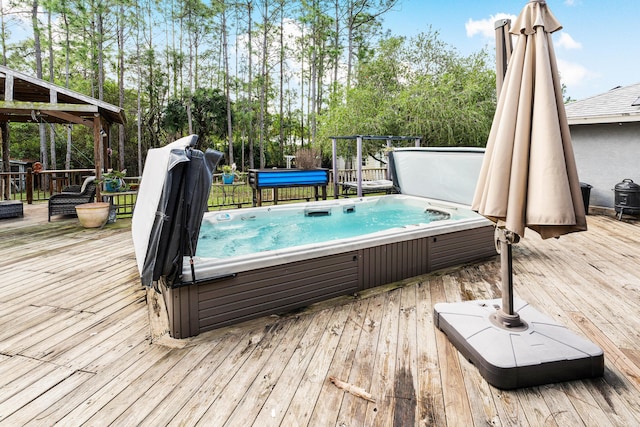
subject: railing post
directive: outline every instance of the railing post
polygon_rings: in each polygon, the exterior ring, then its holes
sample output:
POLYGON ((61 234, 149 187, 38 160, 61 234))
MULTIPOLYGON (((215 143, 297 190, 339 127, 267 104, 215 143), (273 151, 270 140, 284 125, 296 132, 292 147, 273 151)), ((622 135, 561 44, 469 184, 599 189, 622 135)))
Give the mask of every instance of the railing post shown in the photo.
POLYGON ((28 205, 33 203, 33 177, 32 168, 27 168, 26 183, 26 195, 28 205))
POLYGON ((357 168, 357 196, 361 198, 363 194, 362 191, 362 168, 363 144, 363 140, 362 136, 357 136, 357 159, 358 163, 357 168))
POLYGON ((45 182, 48 183, 49 197, 54 194, 54 188, 53 183, 54 185, 54 181, 52 178, 53 175, 51 173, 47 173, 45 176, 45 182))
POLYGON ((336 138, 332 138, 332 166, 333 176, 334 196, 335 200, 339 198, 339 180, 338 176, 337 155, 337 143, 336 138))

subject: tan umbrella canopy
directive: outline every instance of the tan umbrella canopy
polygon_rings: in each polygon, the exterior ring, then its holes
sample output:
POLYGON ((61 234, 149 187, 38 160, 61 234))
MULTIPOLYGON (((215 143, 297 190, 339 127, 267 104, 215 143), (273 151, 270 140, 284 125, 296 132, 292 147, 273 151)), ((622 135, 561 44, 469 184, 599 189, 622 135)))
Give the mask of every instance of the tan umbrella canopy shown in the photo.
POLYGON ((535 230, 544 238, 555 237, 572 232, 586 230, 585 213, 563 101, 560 81, 550 33, 563 28, 543 1, 532 1, 527 4, 512 26, 511 33, 517 36, 514 50, 511 56, 486 149, 485 158, 478 182, 472 208, 518 236, 524 236, 525 226, 535 230))
POLYGON ((508 64, 473 201, 472 208, 497 224, 497 239, 500 244, 502 283, 502 300, 471 301, 456 303, 437 303, 434 307, 434 321, 461 353, 473 363, 488 382, 500 388, 517 388, 575 379, 601 376, 604 371, 604 355, 602 349, 561 325, 523 301, 514 301, 512 279, 512 244, 517 242, 527 227, 536 231, 544 238, 556 237, 573 232, 586 230, 586 220, 565 111, 562 98, 561 87, 550 33, 562 28, 543 1, 530 1, 513 24, 511 32, 517 36, 514 50, 508 64))

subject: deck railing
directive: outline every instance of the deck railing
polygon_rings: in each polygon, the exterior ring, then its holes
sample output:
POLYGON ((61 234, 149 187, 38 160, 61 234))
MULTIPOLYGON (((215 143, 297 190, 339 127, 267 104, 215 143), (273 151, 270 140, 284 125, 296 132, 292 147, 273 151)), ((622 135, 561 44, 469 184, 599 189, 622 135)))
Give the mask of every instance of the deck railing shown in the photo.
POLYGON ((11 200, 21 200, 29 203, 48 200, 50 196, 61 192, 67 187, 73 185, 81 185, 85 177, 89 176, 94 174, 94 169, 49 170, 34 173, 30 168, 25 172, 0 172, 0 199, 11 200))
MULTIPOLYGON (((48 200, 51 195, 59 193, 69 185, 81 185, 85 177, 94 174, 94 169, 52 170, 42 171, 35 173, 28 168, 27 172, 0 172, 0 199, 19 200, 29 203, 48 200)), ((244 174, 239 174, 237 181, 232 184, 222 184, 221 174, 214 174, 213 184, 210 193, 208 204, 210 210, 230 208, 248 207, 253 205, 253 193, 244 174)), ((303 201, 309 201, 314 200, 313 187, 290 187, 278 189, 278 202, 303 201)), ((129 191, 120 195, 110 195, 118 209, 118 216, 131 216, 136 199, 135 194, 129 191)), ((363 180, 369 180, 387 179, 386 168, 365 168, 363 172, 363 180)), ((357 169, 340 169, 338 173, 338 182, 348 182, 357 180, 357 169)), ((262 196, 263 205, 273 203, 273 189, 262 189, 262 196)), ((329 170, 329 184, 327 188, 327 198, 334 198, 333 173, 329 170)), ((137 183, 138 177, 127 177, 127 183, 137 183)), ((339 193, 339 197, 347 196, 339 193)))

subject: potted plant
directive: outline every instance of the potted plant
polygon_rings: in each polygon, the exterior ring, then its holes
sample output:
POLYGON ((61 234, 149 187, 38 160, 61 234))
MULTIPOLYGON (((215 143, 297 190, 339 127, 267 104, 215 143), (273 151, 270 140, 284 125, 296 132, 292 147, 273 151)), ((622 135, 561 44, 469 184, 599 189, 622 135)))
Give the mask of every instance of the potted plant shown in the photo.
POLYGON ((120 171, 109 169, 107 172, 103 173, 100 182, 104 183, 104 187, 106 192, 113 192, 126 191, 127 187, 124 178, 126 175, 126 169, 120 171))
POLYGON ((223 170, 222 178, 223 184, 232 184, 234 180, 236 166, 234 162, 232 165, 226 165, 222 166, 222 172, 223 170))

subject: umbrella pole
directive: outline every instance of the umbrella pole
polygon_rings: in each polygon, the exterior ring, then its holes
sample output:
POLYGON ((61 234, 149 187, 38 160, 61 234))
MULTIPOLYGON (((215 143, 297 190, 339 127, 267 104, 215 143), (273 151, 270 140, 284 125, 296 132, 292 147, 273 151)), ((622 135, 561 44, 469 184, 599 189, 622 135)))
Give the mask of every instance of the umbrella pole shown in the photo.
POLYGON ((513 282, 512 253, 512 244, 519 242, 519 236, 516 234, 503 228, 498 228, 498 239, 500 246, 501 276, 502 278, 502 307, 497 312, 495 316, 496 321, 502 326, 509 328, 518 327, 524 325, 521 320, 519 314, 514 312, 513 282))

